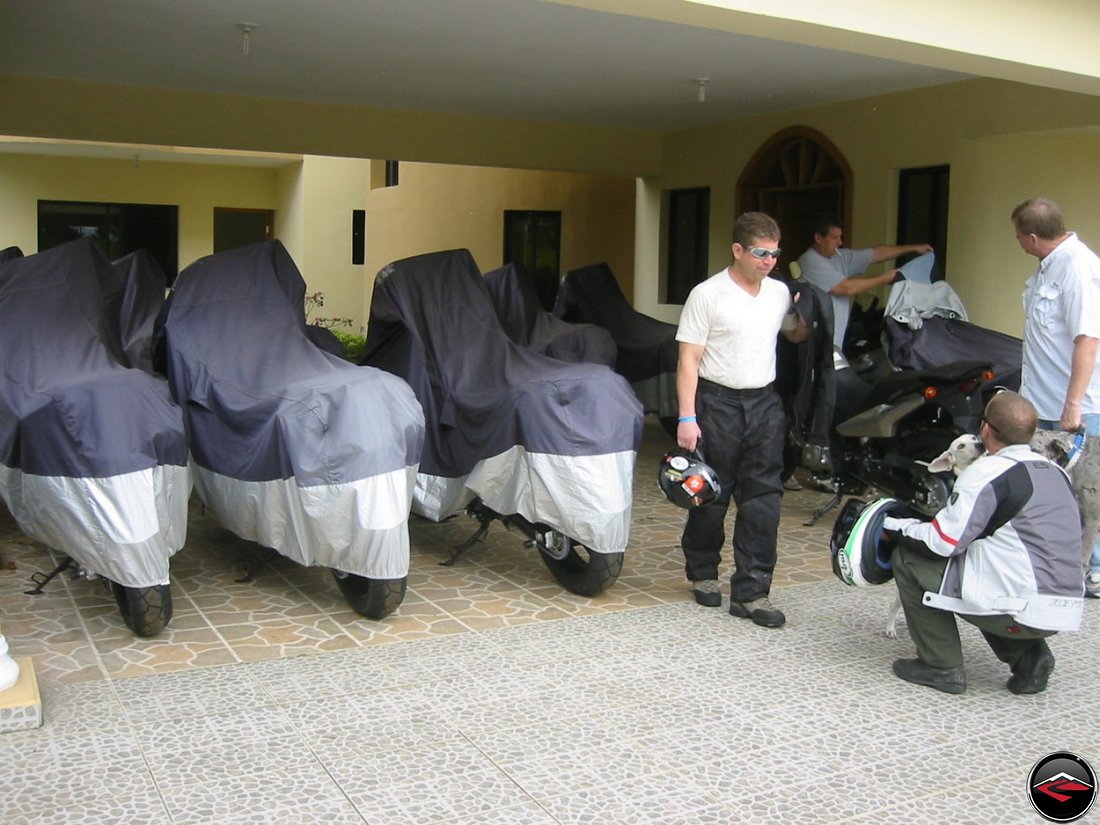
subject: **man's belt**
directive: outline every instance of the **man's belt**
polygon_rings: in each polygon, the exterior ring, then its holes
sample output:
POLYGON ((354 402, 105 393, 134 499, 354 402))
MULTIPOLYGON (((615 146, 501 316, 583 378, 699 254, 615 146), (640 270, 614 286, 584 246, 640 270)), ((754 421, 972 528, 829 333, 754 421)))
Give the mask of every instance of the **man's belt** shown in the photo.
POLYGON ((697 393, 718 397, 739 398, 746 398, 763 395, 771 391, 773 387, 772 383, 758 388, 731 388, 700 377, 697 384, 697 393))

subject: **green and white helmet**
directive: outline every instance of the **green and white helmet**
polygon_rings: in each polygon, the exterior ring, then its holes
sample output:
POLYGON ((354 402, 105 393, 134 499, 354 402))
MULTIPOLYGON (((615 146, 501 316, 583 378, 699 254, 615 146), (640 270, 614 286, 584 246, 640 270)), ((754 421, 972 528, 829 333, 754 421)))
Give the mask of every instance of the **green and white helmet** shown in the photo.
POLYGON ((849 499, 842 508, 834 524, 830 542, 830 549, 833 572, 844 583, 853 586, 864 586, 882 584, 894 578, 890 556, 895 546, 895 542, 884 537, 883 524, 886 517, 908 515, 907 508, 895 499, 884 497, 868 503, 856 498, 849 499))

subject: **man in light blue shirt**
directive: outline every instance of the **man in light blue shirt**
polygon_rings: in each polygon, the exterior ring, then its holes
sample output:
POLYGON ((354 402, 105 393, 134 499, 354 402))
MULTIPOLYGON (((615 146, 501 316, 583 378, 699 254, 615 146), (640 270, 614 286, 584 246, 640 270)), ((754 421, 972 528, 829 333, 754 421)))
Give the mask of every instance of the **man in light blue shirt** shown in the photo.
MULTIPOLYGON (((1021 393, 1037 407, 1040 428, 1073 432, 1083 427, 1089 437, 1100 437, 1100 364, 1096 358, 1100 339, 1100 259, 1072 232, 1067 232, 1059 205, 1046 198, 1032 198, 1018 205, 1011 215, 1020 249, 1040 260, 1035 274, 1026 282, 1023 297, 1025 317, 1021 393)), ((1087 597, 1100 598, 1100 539, 1092 547, 1085 583, 1087 597)))

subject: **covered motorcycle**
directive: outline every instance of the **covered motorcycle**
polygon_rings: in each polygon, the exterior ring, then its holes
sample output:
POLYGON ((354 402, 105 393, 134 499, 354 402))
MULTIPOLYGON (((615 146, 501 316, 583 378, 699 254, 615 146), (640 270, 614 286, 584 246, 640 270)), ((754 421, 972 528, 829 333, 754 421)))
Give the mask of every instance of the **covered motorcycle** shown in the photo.
POLYGON ((561 282, 554 309, 555 316, 572 323, 596 324, 609 330, 617 348, 615 368, 631 385, 647 413, 655 413, 670 431, 674 432, 678 410, 675 381, 678 356, 678 344, 675 338, 677 326, 645 315, 635 310, 627 300, 608 265, 602 262, 567 272, 561 282))
POLYGON ((597 363, 614 368, 618 349, 608 329, 593 324, 565 322, 542 308, 535 283, 525 268, 518 264, 510 263, 483 275, 500 324, 510 339, 518 345, 563 361, 597 363))
POLYGON ((154 351, 155 325, 159 314, 164 305, 167 287, 167 278, 160 266, 147 250, 138 250, 113 261, 112 265, 121 280, 122 286, 117 308, 122 348, 129 365, 150 373, 154 372, 154 351))
POLYGON ((119 327, 124 288, 119 275, 92 240, 83 239, 26 257, 13 257, 0 264, 0 348, 4 359, 0 377, 0 493, 23 532, 73 559, 85 573, 109 580, 126 624, 140 636, 154 635, 166 625, 172 614, 168 560, 184 543, 191 482, 183 420, 164 380, 129 365, 119 327))
POLYGON ((304 308, 305 282, 280 241, 267 241, 204 257, 179 274, 165 314, 164 329, 170 387, 185 411, 197 493, 222 526, 302 564, 330 567, 353 609, 371 618, 382 618, 398 606, 405 593, 409 561, 408 513, 424 436, 423 416, 411 389, 402 381, 379 370, 359 367, 316 347, 307 336, 304 308))
POLYGON ((629 535, 634 463, 642 432, 643 413, 627 382, 603 365, 565 363, 517 346, 508 339, 498 321, 483 279, 469 250, 461 249, 421 255, 386 265, 376 277, 363 361, 403 377, 413 388, 424 410, 428 430, 413 502, 413 512, 438 521, 464 509, 483 523, 477 539, 494 517, 521 528, 534 543, 556 578, 568 589, 587 596, 601 591, 618 576, 629 535))
MULTIPOLYGON (((926 369, 977 356, 988 360, 992 367, 996 385, 1019 390, 1022 367, 1023 345, 1022 339, 970 323, 965 308, 955 292, 945 280, 926 285, 918 282, 902 281, 892 287, 885 309, 883 321, 883 337, 890 362, 898 369, 926 369)), ((994 388, 988 384, 983 389, 989 391, 994 388)))

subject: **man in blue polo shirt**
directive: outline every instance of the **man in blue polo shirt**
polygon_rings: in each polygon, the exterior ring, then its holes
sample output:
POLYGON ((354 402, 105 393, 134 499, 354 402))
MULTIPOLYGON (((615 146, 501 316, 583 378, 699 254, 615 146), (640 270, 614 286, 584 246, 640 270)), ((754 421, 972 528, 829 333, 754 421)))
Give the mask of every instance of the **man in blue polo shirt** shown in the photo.
POLYGON ((839 218, 833 215, 823 215, 818 218, 814 228, 814 244, 804 252, 797 262, 803 278, 831 296, 834 313, 834 345, 838 351, 842 349, 854 296, 902 279, 899 269, 892 269, 879 275, 860 277, 870 265, 910 253, 922 254, 933 250, 929 244, 889 246, 885 245, 855 250, 843 247, 842 228, 839 218))

